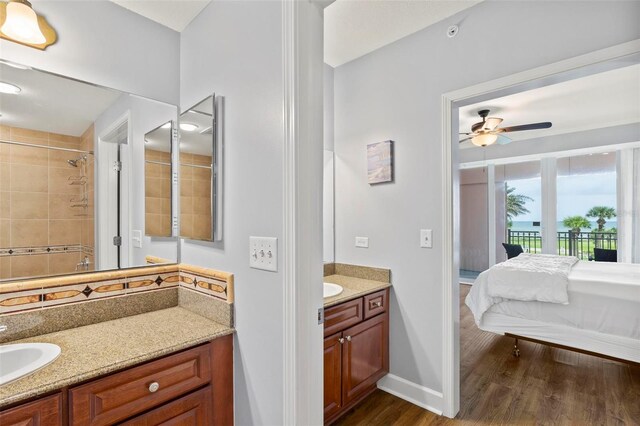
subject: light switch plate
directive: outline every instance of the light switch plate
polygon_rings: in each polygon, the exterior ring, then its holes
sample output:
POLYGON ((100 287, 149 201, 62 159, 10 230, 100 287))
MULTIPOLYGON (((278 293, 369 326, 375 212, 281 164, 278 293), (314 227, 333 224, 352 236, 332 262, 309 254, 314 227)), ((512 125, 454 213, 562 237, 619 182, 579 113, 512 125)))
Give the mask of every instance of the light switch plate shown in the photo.
POLYGON ((250 239, 250 248, 249 252, 250 258, 250 267, 256 269, 277 272, 277 238, 269 237, 251 237, 250 239))
POLYGON ((369 247, 369 241, 368 237, 355 237, 355 245, 356 247, 367 248, 369 247))
POLYGON ((132 230, 132 243, 133 247, 138 248, 142 248, 142 234, 141 230, 132 230))
POLYGON ((432 230, 430 229, 421 229, 420 232, 420 247, 425 248, 431 248, 433 247, 432 242, 432 230))

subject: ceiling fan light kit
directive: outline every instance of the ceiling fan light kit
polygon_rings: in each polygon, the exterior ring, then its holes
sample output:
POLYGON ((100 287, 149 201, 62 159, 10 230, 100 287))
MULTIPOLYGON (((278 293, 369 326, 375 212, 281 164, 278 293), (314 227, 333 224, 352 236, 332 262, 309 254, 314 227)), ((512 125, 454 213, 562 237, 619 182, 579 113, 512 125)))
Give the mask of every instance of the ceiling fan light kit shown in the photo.
POLYGON ((503 119, 498 117, 488 117, 490 110, 484 109, 477 112, 482 119, 482 121, 472 125, 470 133, 460 133, 468 137, 460 140, 460 143, 470 140, 474 146, 485 147, 494 144, 497 140, 499 145, 506 145, 512 141, 503 134, 510 132, 542 129, 551 128, 552 122, 544 122, 499 128, 497 127, 502 123, 503 119))

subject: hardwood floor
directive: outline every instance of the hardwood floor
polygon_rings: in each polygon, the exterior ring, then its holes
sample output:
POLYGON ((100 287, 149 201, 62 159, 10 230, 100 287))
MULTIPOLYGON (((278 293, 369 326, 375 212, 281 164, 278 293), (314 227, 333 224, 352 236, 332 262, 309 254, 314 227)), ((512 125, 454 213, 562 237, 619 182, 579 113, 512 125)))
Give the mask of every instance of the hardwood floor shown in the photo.
POLYGON ((511 354, 513 339, 478 330, 463 300, 471 287, 462 285, 461 290, 461 368, 461 409, 455 420, 441 417, 385 392, 378 390, 338 422, 340 426, 361 425, 478 425, 491 424, 514 425, 544 424, 579 425, 640 425, 640 367, 620 363, 528 342, 519 342, 522 357, 514 358, 511 354))

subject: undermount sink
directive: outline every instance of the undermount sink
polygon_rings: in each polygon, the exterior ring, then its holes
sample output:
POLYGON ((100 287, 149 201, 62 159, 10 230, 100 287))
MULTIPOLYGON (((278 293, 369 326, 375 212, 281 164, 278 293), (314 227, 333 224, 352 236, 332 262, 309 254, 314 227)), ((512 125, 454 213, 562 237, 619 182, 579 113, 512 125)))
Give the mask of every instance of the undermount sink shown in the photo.
POLYGON ((0 385, 2 385, 32 373, 55 360, 61 352, 60 347, 54 344, 46 343, 25 343, 23 344, 9 344, 0 346, 0 385))
POLYGON ((325 283, 327 282, 323 283, 323 298, 333 297, 334 296, 338 295, 343 292, 343 287, 339 285, 331 283, 325 283))

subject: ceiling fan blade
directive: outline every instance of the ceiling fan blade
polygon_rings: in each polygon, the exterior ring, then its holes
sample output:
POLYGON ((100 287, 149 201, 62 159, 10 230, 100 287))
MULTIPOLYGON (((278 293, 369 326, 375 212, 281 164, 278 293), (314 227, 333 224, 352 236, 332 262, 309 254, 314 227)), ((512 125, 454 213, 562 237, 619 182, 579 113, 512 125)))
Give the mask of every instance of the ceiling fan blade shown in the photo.
POLYGON ((501 134, 498 134, 498 138, 496 142, 497 144, 502 145, 506 145, 512 142, 512 139, 509 138, 501 134))
POLYGON ((466 141, 470 140, 475 136, 471 136, 464 139, 462 139, 458 142, 461 143, 462 143, 466 141))
POLYGON ((540 129, 544 129, 552 127, 552 122, 541 122, 539 123, 534 123, 522 125, 507 127, 494 130, 497 132, 504 133, 509 132, 522 131, 540 129))
POLYGON ((494 131, 497 127, 503 120, 502 118, 492 117, 488 117, 485 122, 483 126, 483 130, 494 131))

